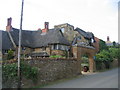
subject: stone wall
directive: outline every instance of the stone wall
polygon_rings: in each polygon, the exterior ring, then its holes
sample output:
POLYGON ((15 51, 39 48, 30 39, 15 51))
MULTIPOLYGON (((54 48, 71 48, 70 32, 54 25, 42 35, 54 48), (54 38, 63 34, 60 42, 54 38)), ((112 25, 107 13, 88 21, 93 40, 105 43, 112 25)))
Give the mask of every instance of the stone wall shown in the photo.
POLYGON ((112 63, 110 65, 111 69, 112 68, 118 67, 118 59, 114 59, 112 63))
POLYGON ((94 37, 94 38, 96 42, 94 43, 93 44, 94 48, 95 46, 96 54, 99 50, 99 42, 100 40, 96 37, 94 37))
POLYGON ((107 63, 97 61, 99 62, 96 62, 96 69, 97 71, 109 69, 111 68, 115 68, 118 67, 118 60, 116 59, 112 60, 114 61, 107 63), (109 67, 110 68, 108 68, 108 67, 109 67))
MULTIPOLYGON (((52 81, 60 80, 61 79, 73 77, 79 74, 77 72, 78 68, 77 65, 77 61, 76 59, 68 58, 70 59, 60 58, 36 58, 38 59, 30 60, 31 59, 24 60, 24 62, 32 67, 37 67, 39 71, 38 78, 36 82, 31 81, 33 80, 27 79, 24 77, 22 77, 22 88, 29 88, 37 86, 44 85, 52 81)), ((9 82, 13 84, 12 85, 11 87, 16 87, 16 83, 15 82, 17 81, 12 80, 14 81, 9 82)), ((17 64, 17 61, 13 60, 10 61, 12 62, 3 63, 5 64, 14 63, 16 62, 17 64)), ((8 79, 7 83, 9 81, 8 79)))
POLYGON ((27 80, 23 79, 23 86, 21 86, 25 88, 26 87, 40 86, 38 85, 47 84, 49 82, 65 78, 69 78, 77 75, 77 60, 73 59, 42 59, 40 60, 33 60, 25 61, 25 63, 30 64, 28 65, 34 66, 39 68, 39 71, 38 80, 36 84, 29 80, 27 80))

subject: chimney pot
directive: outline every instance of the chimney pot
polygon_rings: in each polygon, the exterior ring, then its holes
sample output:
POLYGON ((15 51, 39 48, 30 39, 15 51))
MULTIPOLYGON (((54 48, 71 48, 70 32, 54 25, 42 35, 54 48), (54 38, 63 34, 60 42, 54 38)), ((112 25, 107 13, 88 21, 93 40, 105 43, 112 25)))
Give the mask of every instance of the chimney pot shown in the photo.
POLYGON ((12 28, 12 24, 11 26, 12 20, 11 16, 10 18, 7 19, 7 22, 6 31, 10 31, 12 28))
POLYGON ((45 29, 47 29, 48 31, 49 27, 49 22, 45 22, 45 29))
POLYGON ((45 26, 43 30, 42 28, 42 33, 46 33, 48 31, 49 27, 49 22, 45 22, 44 25, 45 26))
POLYGON ((107 41, 110 41, 109 36, 107 36, 107 41))

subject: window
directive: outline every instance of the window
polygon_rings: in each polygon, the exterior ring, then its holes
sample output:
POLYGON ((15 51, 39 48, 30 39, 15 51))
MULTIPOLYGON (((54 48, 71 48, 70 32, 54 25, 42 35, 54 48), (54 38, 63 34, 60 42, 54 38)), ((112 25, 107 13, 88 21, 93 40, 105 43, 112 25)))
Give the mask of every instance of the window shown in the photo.
POLYGON ((46 49, 46 47, 42 47, 42 51, 45 51, 46 49))
POLYGON ((54 45, 52 45, 52 50, 57 50, 58 49, 58 45, 56 44, 54 45))
POLYGON ((61 50, 61 45, 58 45, 58 49, 61 50))
POLYGON ((81 40, 81 36, 79 36, 78 35, 77 40, 81 40))
POLYGON ((4 53, 7 54, 8 52, 8 50, 4 50, 4 53))
POLYGON ((95 40, 91 39, 91 42, 94 43, 94 41, 95 40))
POLYGON ((65 48, 63 44, 61 47, 61 50, 65 50, 65 48))
POLYGON ((71 27, 68 29, 71 31, 74 29, 71 27))
POLYGON ((62 33, 64 33, 65 32, 65 28, 61 28, 62 33))
POLYGON ((52 50, 68 50, 69 49, 68 46, 64 45, 54 44, 56 45, 52 45, 51 49, 52 47, 52 50))

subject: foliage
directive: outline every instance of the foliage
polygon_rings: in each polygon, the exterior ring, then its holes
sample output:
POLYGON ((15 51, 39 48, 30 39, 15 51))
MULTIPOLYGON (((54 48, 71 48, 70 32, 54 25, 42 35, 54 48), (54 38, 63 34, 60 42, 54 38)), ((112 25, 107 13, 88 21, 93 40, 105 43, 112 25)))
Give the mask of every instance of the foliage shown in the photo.
POLYGON ((17 64, 13 63, 14 64, 10 64, 2 65, 2 70, 3 72, 2 71, 3 76, 3 80, 7 80, 15 78, 17 78, 17 64))
POLYGON ((108 50, 108 48, 105 42, 106 41, 104 41, 100 39, 99 46, 100 51, 104 50, 108 50))
POLYGON ((51 55, 50 58, 62 58, 64 56, 58 55, 51 55))
MULTIPOLYGON (((11 63, 13 64, 8 64, 2 65, 2 69, 3 73, 2 72, 3 77, 3 81, 6 82, 8 80, 17 80, 18 76, 17 78, 17 70, 18 66, 17 68, 17 63, 11 63)), ((26 64, 22 62, 21 65, 21 75, 27 78, 28 79, 32 79, 33 81, 37 80, 38 70, 36 67, 31 67, 31 66, 26 64)))
POLYGON ((10 49, 8 52, 7 56, 7 60, 13 59, 14 57, 14 51, 10 49))
POLYGON ((103 63, 105 64, 106 68, 109 68, 110 64, 110 62, 114 60, 114 59, 118 59, 119 61, 120 57, 120 48, 110 48, 107 50, 102 50, 100 53, 96 54, 96 65, 99 66, 103 63))
POLYGON ((112 59, 110 55, 109 51, 105 50, 102 50, 100 53, 96 54, 96 60, 99 61, 112 61, 112 59))
POLYGON ((66 57, 67 59, 68 55, 68 52, 66 51, 62 52, 64 53, 64 56, 61 57, 66 57))
POLYGON ((120 48, 118 48, 117 55, 118 60, 120 60, 120 48))
POLYGON ((114 40, 113 42, 113 46, 115 47, 116 46, 116 42, 114 40))
POLYGON ((86 63, 88 63, 88 58, 86 57, 82 57, 82 63, 88 64, 86 63))
POLYGON ((26 64, 22 62, 21 65, 21 71, 22 75, 23 75, 28 79, 33 79, 31 80, 36 81, 37 79, 38 72, 38 68, 36 67, 31 67, 31 66, 26 64))
POLYGON ((112 59, 120 59, 120 48, 109 48, 109 52, 112 59))

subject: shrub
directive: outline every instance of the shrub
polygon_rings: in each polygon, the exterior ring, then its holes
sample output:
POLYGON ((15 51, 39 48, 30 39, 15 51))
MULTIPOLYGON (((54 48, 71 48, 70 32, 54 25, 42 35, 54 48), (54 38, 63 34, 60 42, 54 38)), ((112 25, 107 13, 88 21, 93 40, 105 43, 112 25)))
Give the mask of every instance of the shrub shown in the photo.
MULTIPOLYGON (((18 80, 18 75, 17 77, 18 69, 17 63, 13 63, 11 64, 6 64, 2 65, 2 72, 3 70, 2 74, 3 80, 2 79, 4 87, 5 85, 8 86, 8 85, 14 83, 12 82, 17 82, 18 80)), ((38 81, 37 80, 38 70, 39 69, 35 67, 31 67, 31 66, 26 64, 23 62, 21 62, 21 76, 23 76, 27 79, 30 79, 34 82, 38 81)))
POLYGON ((109 52, 112 59, 118 59, 119 61, 120 57, 120 48, 109 48, 109 52))
POLYGON ((96 65, 100 64, 99 65, 101 64, 99 63, 104 63, 107 69, 108 68, 110 67, 110 63, 115 59, 118 59, 119 61, 120 57, 120 48, 110 48, 107 50, 102 50, 100 53, 96 54, 96 65))
POLYGON ((13 50, 9 50, 7 56, 7 60, 9 60, 14 58, 14 51, 13 50))
POLYGON ((50 58, 62 58, 64 56, 56 55, 51 55, 50 58))

